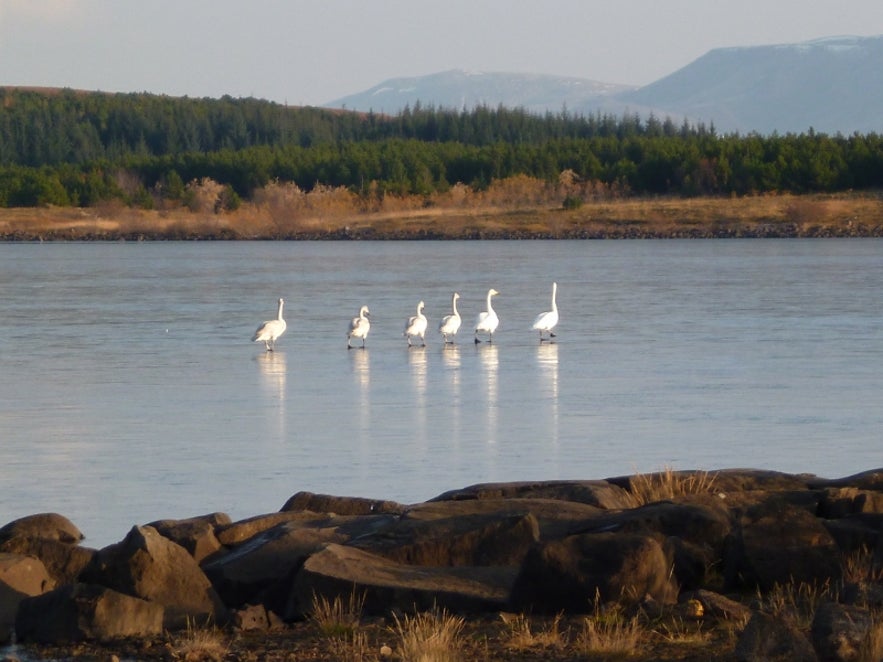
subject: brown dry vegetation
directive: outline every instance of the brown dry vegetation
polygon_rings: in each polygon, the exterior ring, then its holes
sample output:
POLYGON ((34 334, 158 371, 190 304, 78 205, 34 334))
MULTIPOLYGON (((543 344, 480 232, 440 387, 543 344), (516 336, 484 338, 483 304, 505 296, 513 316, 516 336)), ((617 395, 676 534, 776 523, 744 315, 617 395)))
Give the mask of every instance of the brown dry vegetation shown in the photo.
POLYGON ((495 182, 483 192, 459 184, 442 194, 422 196, 357 195, 346 189, 319 186, 306 193, 291 183, 271 183, 234 211, 222 211, 216 201, 221 189, 210 180, 199 183, 190 206, 144 210, 111 202, 95 208, 26 208, 0 209, 0 240, 153 239, 419 239, 540 238, 771 237, 883 236, 883 197, 877 194, 795 195, 788 194, 724 198, 627 198, 612 190, 597 191, 588 183, 576 184, 564 178, 554 185, 523 176, 495 182), (563 199, 583 200, 573 208, 564 209, 563 199))

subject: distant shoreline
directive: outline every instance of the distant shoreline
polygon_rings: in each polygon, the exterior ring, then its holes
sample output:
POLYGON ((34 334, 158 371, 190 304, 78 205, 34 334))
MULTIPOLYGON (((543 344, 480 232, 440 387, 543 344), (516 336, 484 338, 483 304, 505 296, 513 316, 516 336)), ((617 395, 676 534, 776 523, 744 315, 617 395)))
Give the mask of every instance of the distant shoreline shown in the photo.
POLYGON ((0 242, 58 241, 287 240, 513 240, 561 239, 566 240, 635 239, 789 238, 883 237, 883 195, 871 194, 753 196, 738 198, 657 198, 588 202, 573 210, 545 206, 509 208, 503 207, 464 208, 434 207, 387 212, 357 212, 273 217, 264 209, 248 204, 236 211, 217 214, 194 213, 185 209, 163 210, 141 210, 121 206, 98 208, 0 208, 0 242))

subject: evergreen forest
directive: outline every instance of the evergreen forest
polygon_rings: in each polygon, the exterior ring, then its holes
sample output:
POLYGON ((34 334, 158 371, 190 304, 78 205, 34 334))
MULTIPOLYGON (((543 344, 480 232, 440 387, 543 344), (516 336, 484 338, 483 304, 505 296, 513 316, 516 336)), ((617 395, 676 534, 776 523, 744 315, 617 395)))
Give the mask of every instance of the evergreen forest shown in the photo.
POLYGON ((783 135, 719 135, 712 126, 642 116, 577 115, 564 111, 537 116, 520 109, 482 107, 458 110, 415 105, 394 116, 284 105, 250 98, 195 99, 145 94, 113 94, 0 87, 0 207, 91 206, 108 199, 147 209, 161 202, 184 202, 189 182, 212 180, 224 188, 224 206, 232 209, 272 182, 290 182, 306 192, 316 187, 342 187, 359 196, 407 195, 428 196, 462 184, 481 191, 497 180, 521 176, 554 182, 563 174, 597 184, 597 190, 632 196, 731 196, 776 192, 809 193, 883 188, 883 135, 828 135, 812 131, 783 135))

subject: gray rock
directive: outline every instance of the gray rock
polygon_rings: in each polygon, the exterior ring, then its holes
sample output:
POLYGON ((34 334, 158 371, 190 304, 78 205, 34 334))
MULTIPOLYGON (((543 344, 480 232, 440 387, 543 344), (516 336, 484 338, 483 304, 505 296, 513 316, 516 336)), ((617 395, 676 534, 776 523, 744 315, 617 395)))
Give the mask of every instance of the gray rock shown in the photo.
POLYGON ((195 559, 199 563, 221 550, 222 546, 215 533, 216 527, 232 525, 231 519, 224 513, 214 513, 209 515, 179 520, 161 520, 147 524, 154 528, 162 535, 186 549, 195 559))
POLYGON ((231 547, 239 545, 257 535, 281 524, 290 522, 305 524, 312 522, 324 522, 328 520, 328 513, 293 511, 260 515, 235 522, 229 525, 218 527, 215 533, 219 542, 224 546, 231 547))
POLYGON ((26 598, 36 596, 51 590, 55 587, 55 583, 49 575, 42 562, 34 558, 17 554, 5 553, 0 553, 0 644, 8 642, 11 637, 20 603, 26 598))
POLYGON ((798 628, 791 623, 760 612, 754 612, 736 643, 734 658, 739 662, 817 662, 818 658, 810 642, 798 628))
POLYGON ((638 534, 620 533, 579 534, 559 541, 542 542, 534 546, 527 555, 514 585, 511 600, 514 609, 552 613, 560 611, 590 612, 597 593, 603 601, 640 602, 647 596, 660 603, 673 603, 677 594, 671 571, 671 560, 667 558, 660 544, 652 537, 638 534))
POLYGON ((364 609, 365 614, 389 614, 392 610, 408 611, 429 610, 436 606, 458 613, 478 613, 501 610, 505 607, 516 572, 515 568, 471 567, 419 567, 400 564, 349 546, 329 544, 326 548, 310 557, 298 573, 283 617, 287 619, 299 618, 311 612, 314 596, 321 596, 332 601, 336 596, 346 599, 354 593, 365 598, 364 609))
POLYGON ((356 497, 346 497, 318 494, 303 491, 297 493, 288 499, 280 511, 284 512, 295 511, 307 511, 327 513, 339 515, 401 514, 406 507, 393 501, 378 500, 356 497))
POLYGON ((97 551, 93 549, 51 539, 26 537, 14 537, 0 544, 0 552, 12 553, 26 555, 39 559, 43 564, 50 575, 58 585, 75 583, 83 569, 88 566, 97 551))
POLYGON ((64 543, 76 544, 85 538, 78 528, 68 519, 58 513, 42 513, 24 517, 13 521, 0 528, 0 543, 16 537, 26 537, 60 541, 64 543))
POLYGON ((814 646, 820 660, 827 662, 852 662, 860 660, 861 648, 872 624, 872 615, 867 608, 839 604, 832 602, 825 602, 817 608, 811 627, 811 633, 814 646))
POLYGON ((83 581, 108 587, 125 594, 165 606, 164 625, 167 629, 185 628, 189 621, 222 623, 226 620, 226 610, 207 577, 193 558, 184 548, 162 536, 154 528, 135 526, 123 541, 100 550, 91 564, 80 574, 83 581))
POLYGON ((20 640, 39 643, 56 644, 88 640, 104 641, 120 637, 143 637, 162 634, 164 608, 160 605, 114 591, 106 587, 82 584, 71 584, 36 597, 24 599, 21 603, 16 621, 16 634, 20 640))
POLYGON ((547 499, 559 501, 567 501, 585 504, 604 509, 617 509, 631 507, 631 497, 622 487, 603 480, 589 480, 587 481, 550 481, 528 482, 484 483, 446 492, 430 500, 430 502, 482 499, 547 499))
POLYGON ((777 584, 783 586, 791 582, 822 586, 826 582, 836 583, 841 576, 840 552, 834 540, 822 522, 804 509, 771 497, 759 506, 753 507, 740 518, 737 530, 725 559, 725 573, 729 585, 770 590, 777 584))

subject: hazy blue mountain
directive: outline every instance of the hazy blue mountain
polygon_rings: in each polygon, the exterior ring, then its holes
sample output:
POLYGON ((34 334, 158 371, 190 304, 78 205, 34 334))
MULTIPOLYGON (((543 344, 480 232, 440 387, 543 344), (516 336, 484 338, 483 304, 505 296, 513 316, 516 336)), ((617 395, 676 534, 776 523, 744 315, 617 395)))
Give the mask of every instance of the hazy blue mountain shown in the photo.
POLYGON ((625 103, 654 108, 656 112, 684 116, 714 124, 717 130, 766 133, 805 132, 811 128, 825 133, 883 132, 883 37, 841 37, 817 40, 798 44, 716 49, 676 72, 642 88, 618 95, 617 99, 625 103))
POLYGON ((673 119, 679 123, 683 118, 713 126, 720 132, 799 133, 811 129, 825 133, 883 132, 883 37, 834 37, 796 44, 715 49, 667 77, 640 88, 599 82, 588 79, 513 73, 472 73, 457 70, 417 77, 392 79, 363 92, 329 102, 324 106, 394 114, 417 103, 459 109, 480 105, 522 107, 532 112, 558 111, 566 107, 569 111, 588 114, 598 112, 614 114, 635 113, 673 119))
POLYGON ((409 106, 413 108, 418 101, 423 105, 455 109, 470 108, 480 105, 513 107, 521 107, 531 112, 560 112, 565 106, 570 110, 592 107, 605 107, 610 96, 635 88, 628 86, 603 83, 587 79, 536 74, 473 72, 451 70, 424 76, 390 79, 365 91, 334 100, 324 105, 326 107, 394 114, 409 106))

